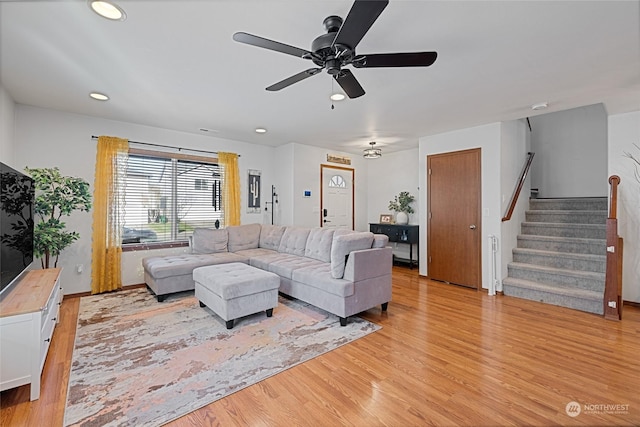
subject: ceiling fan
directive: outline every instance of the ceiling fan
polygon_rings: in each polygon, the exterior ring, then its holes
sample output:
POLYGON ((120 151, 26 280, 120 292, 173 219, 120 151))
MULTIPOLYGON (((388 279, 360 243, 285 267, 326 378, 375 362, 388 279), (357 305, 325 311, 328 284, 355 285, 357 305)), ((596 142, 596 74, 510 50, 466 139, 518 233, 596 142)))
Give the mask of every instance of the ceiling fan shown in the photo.
POLYGON ((320 35, 312 43, 311 51, 292 46, 243 32, 237 32, 232 36, 235 41, 295 56, 312 61, 317 67, 311 68, 289 77, 266 88, 269 91, 278 91, 300 81, 317 74, 324 69, 335 79, 349 97, 353 99, 366 93, 350 70, 342 68, 348 65, 358 68, 403 67, 424 67, 432 65, 437 57, 437 52, 420 52, 369 54, 361 55, 356 54, 356 47, 388 4, 388 0, 355 0, 345 20, 338 16, 329 16, 323 21, 327 34, 320 35))

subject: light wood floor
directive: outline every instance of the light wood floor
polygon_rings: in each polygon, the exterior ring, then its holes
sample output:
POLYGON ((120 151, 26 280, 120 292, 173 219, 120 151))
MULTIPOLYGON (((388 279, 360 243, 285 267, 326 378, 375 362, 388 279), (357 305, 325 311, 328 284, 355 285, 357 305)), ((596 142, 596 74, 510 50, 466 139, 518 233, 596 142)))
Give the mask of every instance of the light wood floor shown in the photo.
MULTIPOLYGON (((435 282, 419 277, 416 270, 393 267, 393 299, 386 314, 374 308, 362 316, 383 326, 382 330, 275 376, 218 401, 173 422, 170 426, 295 426, 406 426, 443 425, 493 426, 502 425, 640 425, 640 308, 624 306, 624 319, 620 322, 607 321, 599 316, 504 296, 490 297, 485 293, 435 282), (567 416, 566 407, 571 400, 582 404, 582 412, 574 418, 567 416)), ((66 298, 62 306, 61 323, 57 328, 43 374, 42 394, 38 401, 29 402, 29 386, 1 392, 0 426, 58 426, 62 425, 79 298, 66 298)))

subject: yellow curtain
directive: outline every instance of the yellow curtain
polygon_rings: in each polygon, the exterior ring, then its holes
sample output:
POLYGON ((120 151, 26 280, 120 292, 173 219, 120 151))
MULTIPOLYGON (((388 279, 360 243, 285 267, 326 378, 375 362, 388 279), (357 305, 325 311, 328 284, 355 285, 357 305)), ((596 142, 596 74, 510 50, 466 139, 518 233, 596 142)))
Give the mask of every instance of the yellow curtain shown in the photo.
POLYGON ((225 226, 240 225, 241 198, 240 195, 240 180, 238 164, 238 155, 234 153, 219 152, 218 157, 219 161, 224 167, 223 205, 225 217, 225 226))
POLYGON ((91 293, 95 294, 114 290, 122 288, 121 269, 121 252, 122 216, 124 212, 124 196, 122 189, 125 184, 126 172, 126 164, 128 157, 128 140, 114 137, 100 136, 98 140, 95 173, 93 205, 92 265, 92 278, 91 293))

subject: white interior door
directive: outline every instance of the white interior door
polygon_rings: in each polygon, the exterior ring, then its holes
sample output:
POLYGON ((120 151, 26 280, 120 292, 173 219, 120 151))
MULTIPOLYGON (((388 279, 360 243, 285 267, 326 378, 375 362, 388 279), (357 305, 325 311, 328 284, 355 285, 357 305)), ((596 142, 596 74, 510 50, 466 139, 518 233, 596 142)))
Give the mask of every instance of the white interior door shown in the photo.
POLYGON ((342 228, 353 229, 354 225, 353 221, 354 215, 353 205, 354 195, 354 170, 350 168, 337 167, 326 165, 321 165, 321 180, 322 184, 321 201, 321 226, 329 228, 342 228))

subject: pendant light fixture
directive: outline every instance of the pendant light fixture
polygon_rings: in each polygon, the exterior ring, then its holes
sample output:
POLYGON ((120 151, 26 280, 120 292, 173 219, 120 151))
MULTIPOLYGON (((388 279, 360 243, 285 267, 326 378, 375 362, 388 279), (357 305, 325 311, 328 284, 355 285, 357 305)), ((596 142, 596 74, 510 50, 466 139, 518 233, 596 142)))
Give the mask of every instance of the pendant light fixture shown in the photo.
POLYGON ((371 147, 364 150, 363 158, 372 159, 378 158, 382 156, 382 153, 380 148, 375 148, 375 146, 376 142, 373 141, 369 143, 371 147))

